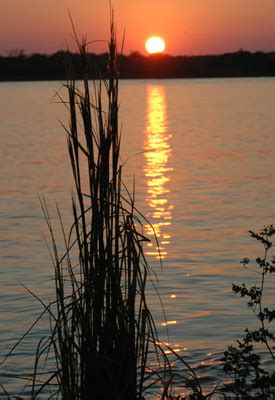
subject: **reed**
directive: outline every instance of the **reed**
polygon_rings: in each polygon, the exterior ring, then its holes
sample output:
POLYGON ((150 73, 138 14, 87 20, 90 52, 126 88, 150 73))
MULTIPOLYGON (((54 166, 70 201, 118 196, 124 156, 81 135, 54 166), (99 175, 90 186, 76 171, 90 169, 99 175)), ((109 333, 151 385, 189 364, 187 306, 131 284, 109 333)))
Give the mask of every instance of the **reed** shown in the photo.
POLYGON ((55 358, 57 366, 55 376, 62 399, 117 399, 126 400, 135 399, 142 396, 144 379, 150 342, 156 337, 156 329, 146 301, 145 290, 148 274, 148 267, 143 250, 143 243, 147 240, 143 233, 141 217, 136 211, 134 199, 123 185, 120 157, 121 137, 118 120, 118 57, 114 21, 112 17, 109 50, 108 78, 89 82, 89 68, 86 55, 86 42, 76 39, 82 60, 83 72, 83 92, 78 89, 74 80, 70 79, 66 85, 69 100, 67 105, 70 113, 70 123, 67 129, 68 139, 68 147, 75 187, 75 194, 72 198, 73 224, 67 238, 60 218, 66 249, 65 254, 59 256, 46 204, 42 201, 44 213, 52 239, 54 267, 55 265, 56 313, 50 311, 52 323, 51 344, 54 348, 55 358), (76 248, 78 254, 76 264, 73 260, 76 248), (105 109, 103 103, 107 98, 107 105, 105 109))

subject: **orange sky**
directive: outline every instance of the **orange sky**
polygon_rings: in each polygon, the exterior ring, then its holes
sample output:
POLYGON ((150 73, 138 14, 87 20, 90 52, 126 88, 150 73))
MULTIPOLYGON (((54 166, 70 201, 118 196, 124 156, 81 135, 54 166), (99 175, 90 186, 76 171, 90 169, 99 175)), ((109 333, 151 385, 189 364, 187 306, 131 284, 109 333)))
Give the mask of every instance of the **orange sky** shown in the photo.
MULTIPOLYGON (((119 34, 121 38, 124 27, 126 31, 125 54, 135 51, 144 52, 144 42, 147 37, 154 34, 163 36, 167 43, 166 52, 173 55, 182 54, 212 54, 235 51, 241 48, 252 51, 275 51, 275 0, 113 0, 119 34)), ((77 30, 81 34, 87 34, 88 40, 108 39, 109 0, 0 0, 0 54, 6 55, 9 49, 22 48, 28 54, 35 52, 50 53, 66 48, 66 40, 71 45, 70 33, 71 29, 67 11, 69 8, 74 20, 77 30)), ((104 44, 101 43, 90 47, 90 51, 100 52, 104 51, 104 44)))

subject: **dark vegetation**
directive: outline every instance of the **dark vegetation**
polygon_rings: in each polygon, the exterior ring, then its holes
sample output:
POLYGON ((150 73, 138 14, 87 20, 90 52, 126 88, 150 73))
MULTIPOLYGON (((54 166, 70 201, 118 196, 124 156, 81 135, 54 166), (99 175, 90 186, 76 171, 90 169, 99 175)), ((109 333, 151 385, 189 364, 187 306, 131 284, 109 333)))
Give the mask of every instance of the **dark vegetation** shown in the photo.
POLYGON ((112 23, 109 47, 108 72, 108 80, 95 82, 91 91, 88 82, 86 48, 85 42, 78 42, 83 72, 83 89, 79 91, 73 79, 69 80, 66 86, 68 94, 68 107, 70 114, 69 128, 65 128, 68 135, 68 147, 75 186, 75 194, 72 199, 72 208, 74 220, 69 236, 63 235, 67 251, 60 258, 52 231, 51 222, 45 203, 43 203, 44 213, 52 239, 56 289, 56 313, 52 314, 52 333, 49 346, 55 351, 56 371, 52 377, 57 379, 58 384, 56 394, 63 399, 74 399, 89 400, 92 394, 95 399, 132 399, 143 393, 144 377, 147 361, 149 341, 155 338, 155 327, 146 301, 145 290, 146 282, 149 272, 142 248, 143 242, 147 240, 142 233, 142 224, 135 212, 134 200, 123 190, 122 169, 119 157, 121 140, 118 122, 118 68, 114 27, 112 23), (105 92, 107 105, 103 106, 103 92, 105 92), (73 262, 74 251, 76 251, 77 261, 73 262))
POLYGON ((275 373, 274 369, 275 351, 275 340, 273 323, 275 319, 274 298, 274 294, 272 290, 272 284, 267 287, 275 271, 275 256, 271 257, 269 253, 272 246, 272 237, 275 233, 275 228, 271 225, 263 228, 259 233, 250 231, 251 237, 260 243, 263 248, 263 254, 253 262, 246 258, 241 261, 244 267, 252 272, 256 278, 256 284, 250 287, 245 284, 233 284, 232 288, 234 293, 241 296, 243 298, 247 298, 247 306, 254 314, 258 322, 258 327, 252 330, 246 329, 244 337, 237 341, 237 346, 229 346, 223 358, 225 372, 231 377, 232 383, 224 388, 227 399, 234 399, 249 400, 253 399, 264 400, 275 399, 275 373))
MULTIPOLYGON (((267 53, 260 52, 252 53, 241 50, 237 52, 218 55, 194 56, 178 56, 162 55, 144 56, 137 52, 134 52, 127 56, 121 55, 120 74, 120 78, 133 79, 162 78, 191 78, 232 77, 275 76, 275 52, 267 53)), ((34 80, 64 80, 67 76, 67 61, 69 57, 73 65, 76 79, 81 79, 82 75, 82 65, 81 56, 77 53, 71 53, 67 51, 60 51, 52 55, 34 54, 26 56, 22 50, 16 50, 9 52, 8 57, 0 56, 0 81, 7 81, 34 80)), ((87 63, 93 67, 89 70, 89 78, 97 78, 98 70, 105 78, 107 74, 106 67, 108 63, 108 53, 98 55, 91 53, 87 53, 87 63)))

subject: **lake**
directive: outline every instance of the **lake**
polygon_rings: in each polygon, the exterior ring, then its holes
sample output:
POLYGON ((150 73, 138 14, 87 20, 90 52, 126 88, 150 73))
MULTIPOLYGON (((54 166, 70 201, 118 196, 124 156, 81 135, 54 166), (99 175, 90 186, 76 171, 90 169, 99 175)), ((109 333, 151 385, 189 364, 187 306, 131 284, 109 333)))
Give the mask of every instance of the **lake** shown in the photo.
MULTIPOLYGON (((124 168, 124 179, 130 191, 135 186, 136 206, 153 224, 145 227, 147 235, 153 238, 152 226, 158 237, 160 250, 153 241, 145 248, 150 265, 154 268, 159 280, 158 290, 166 312, 166 323, 158 299, 151 286, 147 287, 151 307, 161 337, 192 364, 200 375, 205 376, 206 386, 211 387, 221 373, 219 360, 226 347, 240 337, 245 327, 254 325, 254 317, 247 309, 245 303, 233 294, 231 288, 233 282, 257 282, 258 276, 242 268, 240 260, 247 256, 251 258, 262 255, 262 249, 248 236, 248 230, 256 230, 275 222, 275 133, 275 78, 242 78, 238 79, 218 79, 122 81, 120 85, 120 121, 122 128, 122 161, 126 162, 124 168), (163 261, 163 272, 159 260, 159 252, 163 261), (165 335, 169 324, 169 338, 165 335)), ((64 97, 60 82, 0 82, 1 158, 1 229, 0 354, 1 360, 18 339, 33 323, 41 311, 41 306, 28 292, 24 285, 47 302, 52 299, 53 287, 51 261, 44 240, 48 235, 38 196, 45 196, 56 228, 56 235, 63 247, 55 209, 55 202, 59 203, 66 228, 72 221, 70 203, 72 179, 67 153, 66 136, 59 120, 66 125, 68 121, 68 112, 55 95, 56 90, 64 97)), ((32 354, 39 339, 48 332, 48 319, 44 318, 14 352, 0 370, 6 374, 2 381, 12 394, 18 393, 23 382, 9 378, 8 373, 29 372, 33 366, 32 354)))

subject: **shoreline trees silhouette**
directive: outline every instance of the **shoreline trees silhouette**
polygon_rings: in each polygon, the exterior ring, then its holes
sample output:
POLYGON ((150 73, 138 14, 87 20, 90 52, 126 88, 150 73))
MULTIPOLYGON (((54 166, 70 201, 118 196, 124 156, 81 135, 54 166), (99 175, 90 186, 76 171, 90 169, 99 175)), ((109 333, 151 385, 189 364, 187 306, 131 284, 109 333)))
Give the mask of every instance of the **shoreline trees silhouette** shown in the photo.
MULTIPOLYGON (((137 52, 133 52, 129 55, 121 55, 121 69, 120 78, 125 79, 156 79, 179 78, 207 78, 230 77, 264 77, 275 76, 275 52, 266 53, 262 52, 252 53, 248 51, 240 50, 233 53, 227 53, 219 55, 185 56, 157 55, 145 56, 137 52)), ((7 56, 0 56, 0 81, 64 80, 66 76, 68 58, 74 67, 76 80, 81 77, 81 60, 79 54, 66 51, 59 51, 51 55, 39 54, 25 55, 23 50, 17 51, 10 50, 7 56)), ((87 55, 89 64, 94 66, 90 78, 105 77, 107 74, 106 68, 108 57, 108 53, 98 54, 90 53, 87 55)))

